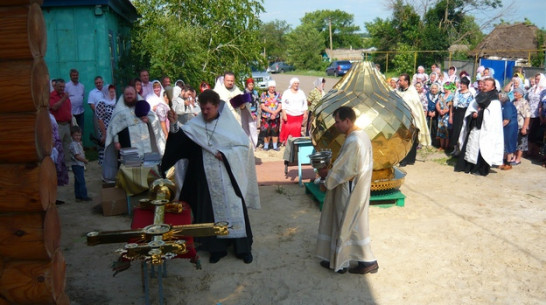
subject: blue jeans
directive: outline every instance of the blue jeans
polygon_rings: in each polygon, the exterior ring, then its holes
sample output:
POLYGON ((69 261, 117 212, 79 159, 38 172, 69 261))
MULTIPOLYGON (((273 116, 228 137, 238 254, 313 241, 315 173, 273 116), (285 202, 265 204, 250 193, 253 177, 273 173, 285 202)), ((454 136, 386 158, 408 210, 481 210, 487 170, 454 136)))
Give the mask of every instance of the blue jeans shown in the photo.
POLYGON ((84 167, 79 165, 72 165, 72 170, 74 174, 75 181, 74 182, 74 191, 76 199, 83 199, 88 198, 85 180, 84 173, 84 167))

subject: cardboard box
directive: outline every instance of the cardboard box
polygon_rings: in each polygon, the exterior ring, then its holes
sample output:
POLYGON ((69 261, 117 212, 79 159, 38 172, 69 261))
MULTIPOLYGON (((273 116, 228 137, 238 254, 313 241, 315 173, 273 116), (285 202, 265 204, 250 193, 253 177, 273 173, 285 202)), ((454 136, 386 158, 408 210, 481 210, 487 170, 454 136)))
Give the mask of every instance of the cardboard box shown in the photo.
POLYGON ((116 215, 127 214, 128 211, 127 206, 127 199, 125 191, 121 188, 113 187, 103 187, 101 194, 101 203, 104 216, 111 216, 116 215))

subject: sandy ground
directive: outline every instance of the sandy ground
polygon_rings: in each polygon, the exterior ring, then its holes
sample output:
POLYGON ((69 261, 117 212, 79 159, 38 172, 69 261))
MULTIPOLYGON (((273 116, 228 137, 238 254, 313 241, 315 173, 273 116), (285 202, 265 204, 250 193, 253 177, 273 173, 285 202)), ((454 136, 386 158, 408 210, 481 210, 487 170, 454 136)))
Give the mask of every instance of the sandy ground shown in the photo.
MULTIPOLYGON (((197 270, 186 260, 176 259, 168 262, 168 276, 164 281, 166 304, 449 304, 546 304, 546 258, 546 188, 546 170, 526 160, 512 170, 505 172, 496 169, 487 177, 456 173, 445 162, 446 157, 442 154, 420 152, 417 164, 405 168, 408 174, 401 190, 407 197, 405 207, 370 207, 372 247, 380 265, 379 273, 370 275, 336 274, 321 267, 313 255, 320 212, 316 203, 297 184, 289 185, 260 187, 262 209, 249 212, 255 238, 253 247, 254 263, 247 265, 230 254, 215 265, 208 263, 208 253, 200 252, 203 270, 197 270)), ((59 188, 59 197, 69 202, 59 207, 62 224, 62 245, 67 264, 67 292, 73 304, 144 304, 140 267, 137 262, 128 270, 113 277, 110 265, 118 256, 113 252, 123 244, 86 246, 84 235, 90 230, 120 230, 130 228, 130 218, 126 216, 105 217, 93 211, 99 197, 100 183, 99 166, 93 161, 86 172, 90 193, 96 200, 92 203, 77 203, 73 201, 72 185, 59 188)), ((258 152, 256 156, 264 161, 279 160, 282 152, 258 152)), ((152 302, 158 305, 156 280, 152 280, 152 302)))

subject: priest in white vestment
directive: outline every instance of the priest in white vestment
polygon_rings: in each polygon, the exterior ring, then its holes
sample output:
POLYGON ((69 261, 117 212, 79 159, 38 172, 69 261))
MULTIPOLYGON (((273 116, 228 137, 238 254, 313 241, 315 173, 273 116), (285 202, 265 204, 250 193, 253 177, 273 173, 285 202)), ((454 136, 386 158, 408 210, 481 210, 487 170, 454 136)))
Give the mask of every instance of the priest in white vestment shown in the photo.
POLYGON ((373 168, 373 159, 371 142, 365 131, 361 130, 355 125, 356 115, 350 107, 341 107, 334 112, 336 130, 346 135, 345 141, 337 158, 330 169, 324 168, 319 170, 319 176, 324 177, 324 185, 326 192, 320 221, 316 254, 322 260, 320 264, 324 267, 340 273, 345 273, 349 267, 351 261, 359 263, 348 271, 355 274, 376 273, 379 267, 370 246, 369 218, 368 214, 370 197, 371 180, 373 168))
POLYGON ((495 80, 489 77, 484 79, 483 90, 476 97, 474 101, 467 108, 458 141, 461 151, 455 167, 455 171, 478 174, 484 176, 489 174, 491 165, 503 165, 504 148, 503 123, 501 102, 498 99, 498 93, 496 89, 495 80))
MULTIPOLYGON (((228 103, 221 101, 218 94, 211 90, 206 90, 198 97, 201 113, 181 127, 177 123, 172 125, 161 167, 163 173, 175 165, 176 184, 179 189, 179 200, 187 202, 191 206, 195 223, 227 222, 229 226, 229 234, 225 236, 199 238, 198 242, 210 253, 209 263, 216 263, 227 254, 228 248, 233 244, 235 256, 247 263, 251 263, 253 259, 251 249, 253 238, 247 208, 261 208, 257 182, 253 149, 248 137, 227 107, 228 103)), ((169 122, 177 122, 175 111, 169 111, 169 122)))
POLYGON ((250 110, 250 104, 248 103, 239 107, 235 108, 231 105, 230 100, 235 97, 244 93, 235 85, 235 75, 231 72, 226 72, 223 77, 218 80, 215 85, 214 91, 219 94, 221 100, 222 100, 226 103, 226 107, 231 111, 233 115, 240 124, 242 120, 241 117, 245 115, 245 121, 252 121, 252 116, 250 110))
POLYGON ((427 125, 425 112, 423 111, 423 107, 418 93, 414 86, 410 84, 409 75, 404 73, 399 76, 399 87, 396 92, 400 95, 410 110, 411 110, 414 124, 418 128, 418 132, 414 137, 414 142, 410 151, 404 159, 400 162, 400 166, 412 165, 415 162, 417 149, 418 145, 425 146, 430 146, 431 144, 430 131, 427 125))
POLYGON ((114 181, 117 173, 118 165, 118 151, 122 148, 130 147, 137 148, 140 157, 143 157, 145 153, 156 152, 164 154, 160 147, 164 147, 165 139, 160 127, 158 118, 153 111, 146 111, 146 120, 141 119, 136 113, 137 97, 136 88, 129 86, 125 88, 124 93, 114 108, 110 122, 107 131, 105 145, 105 153, 103 167, 103 179, 109 181, 114 181))

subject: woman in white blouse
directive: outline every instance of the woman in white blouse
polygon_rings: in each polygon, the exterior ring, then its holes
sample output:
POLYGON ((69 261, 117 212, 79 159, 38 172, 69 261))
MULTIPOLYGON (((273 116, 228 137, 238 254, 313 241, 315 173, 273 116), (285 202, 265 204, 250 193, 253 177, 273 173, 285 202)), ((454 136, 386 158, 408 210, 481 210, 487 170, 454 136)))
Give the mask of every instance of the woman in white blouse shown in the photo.
POLYGON ((307 105, 307 99, 305 94, 299 87, 300 82, 298 78, 292 78, 290 81, 289 89, 285 90, 282 96, 281 102, 282 104, 282 125, 279 140, 285 145, 289 136, 296 137, 301 137, 301 129, 303 121, 306 119, 308 106, 307 105))

